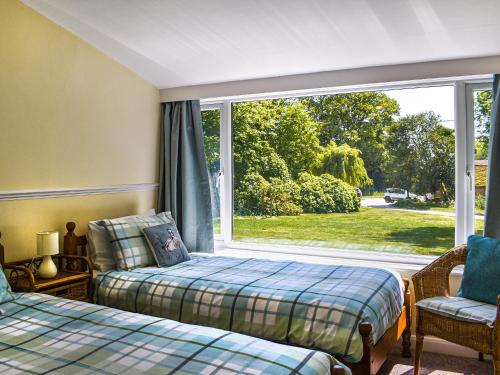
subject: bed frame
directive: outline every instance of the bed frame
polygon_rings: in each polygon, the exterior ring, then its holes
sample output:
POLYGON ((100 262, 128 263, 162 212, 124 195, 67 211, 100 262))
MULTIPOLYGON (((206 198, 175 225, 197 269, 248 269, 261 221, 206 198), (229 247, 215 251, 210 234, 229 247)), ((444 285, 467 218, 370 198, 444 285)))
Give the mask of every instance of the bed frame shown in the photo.
MULTIPOLYGON (((408 279, 404 279, 404 305, 401 313, 397 321, 385 333, 375 344, 372 340, 371 336, 372 328, 372 324, 365 322, 361 322, 358 327, 363 343, 363 356, 360 362, 355 363, 337 355, 332 355, 349 367, 352 371, 353 375, 376 375, 379 370, 386 360, 388 355, 402 337, 402 356, 407 358, 411 357, 411 297, 409 286, 410 284, 408 279)), ((87 240, 85 235, 79 236, 74 233, 76 226, 75 222, 69 222, 65 225, 68 231, 64 238, 64 254, 86 256, 86 248, 87 240)), ((339 368, 332 368, 332 375, 342 375, 344 371, 340 366, 339 368)))

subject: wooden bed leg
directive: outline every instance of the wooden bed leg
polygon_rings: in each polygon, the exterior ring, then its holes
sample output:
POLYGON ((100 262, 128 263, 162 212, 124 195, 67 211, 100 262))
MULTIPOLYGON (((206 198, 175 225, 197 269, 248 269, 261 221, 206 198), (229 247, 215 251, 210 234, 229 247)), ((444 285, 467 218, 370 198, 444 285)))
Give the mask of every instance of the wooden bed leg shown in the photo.
POLYGON ((411 296, 410 292, 409 285, 410 284, 408 279, 404 279, 405 291, 404 297, 404 301, 406 316, 406 327, 403 333, 402 338, 402 356, 406 358, 411 358, 411 296))
POLYGON ((363 374, 372 375, 372 351, 374 344, 372 340, 371 334, 372 330, 372 324, 365 322, 359 323, 359 331, 362 338, 363 346, 363 356, 361 362, 358 363, 359 367, 356 368, 355 374, 363 374))
POLYGON ((342 367, 338 365, 334 365, 331 371, 331 375, 345 375, 345 369, 342 367))

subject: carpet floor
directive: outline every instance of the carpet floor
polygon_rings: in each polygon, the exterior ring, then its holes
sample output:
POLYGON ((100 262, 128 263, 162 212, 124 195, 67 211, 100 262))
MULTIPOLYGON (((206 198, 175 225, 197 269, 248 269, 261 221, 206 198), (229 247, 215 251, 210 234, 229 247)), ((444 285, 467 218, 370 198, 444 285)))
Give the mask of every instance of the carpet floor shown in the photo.
MULTIPOLYGON (((460 374, 469 375, 492 375, 493 371, 492 362, 487 360, 482 362, 477 359, 460 357, 438 354, 424 352, 422 358, 420 375, 456 375, 460 374)), ((388 359, 377 375, 413 375, 413 364, 414 358, 402 358, 399 350, 390 354, 388 359)))

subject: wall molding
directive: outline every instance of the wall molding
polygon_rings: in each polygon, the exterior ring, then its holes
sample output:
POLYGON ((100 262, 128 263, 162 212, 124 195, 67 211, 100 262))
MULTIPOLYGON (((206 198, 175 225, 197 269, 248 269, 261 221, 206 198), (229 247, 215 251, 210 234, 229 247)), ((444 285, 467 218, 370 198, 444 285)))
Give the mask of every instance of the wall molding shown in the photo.
POLYGON ((64 197, 108 194, 119 193, 155 191, 159 189, 159 183, 142 183, 140 184, 131 184, 113 185, 89 187, 69 188, 45 189, 22 190, 8 191, 0 191, 0 201, 8 201, 34 199, 40 199, 64 197))

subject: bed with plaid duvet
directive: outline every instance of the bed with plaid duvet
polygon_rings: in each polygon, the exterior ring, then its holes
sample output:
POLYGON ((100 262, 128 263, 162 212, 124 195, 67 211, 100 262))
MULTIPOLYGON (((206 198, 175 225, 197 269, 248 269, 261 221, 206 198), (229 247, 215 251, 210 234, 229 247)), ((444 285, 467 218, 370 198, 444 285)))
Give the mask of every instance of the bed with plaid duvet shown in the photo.
POLYGON ((0 374, 39 374, 46 373, 69 374, 88 374, 92 373, 111 374, 165 374, 169 373, 192 374, 240 373, 246 374, 330 374, 330 366, 337 363, 332 357, 324 353, 300 348, 294 348, 239 334, 216 329, 185 324, 169 320, 122 311, 106 307, 39 294, 20 294, 14 301, 0 304, 0 374))
POLYGON ((373 324, 372 339, 376 342, 396 321, 401 313, 404 300, 404 284, 399 276, 387 270, 371 268, 313 264, 257 259, 191 255, 191 260, 166 268, 151 267, 139 268, 129 271, 112 271, 99 275, 95 281, 95 299, 98 304, 175 320, 181 322, 213 327, 288 344, 317 349, 343 358, 351 362, 359 362, 363 355, 362 338, 358 330, 359 323, 365 321, 373 324))

